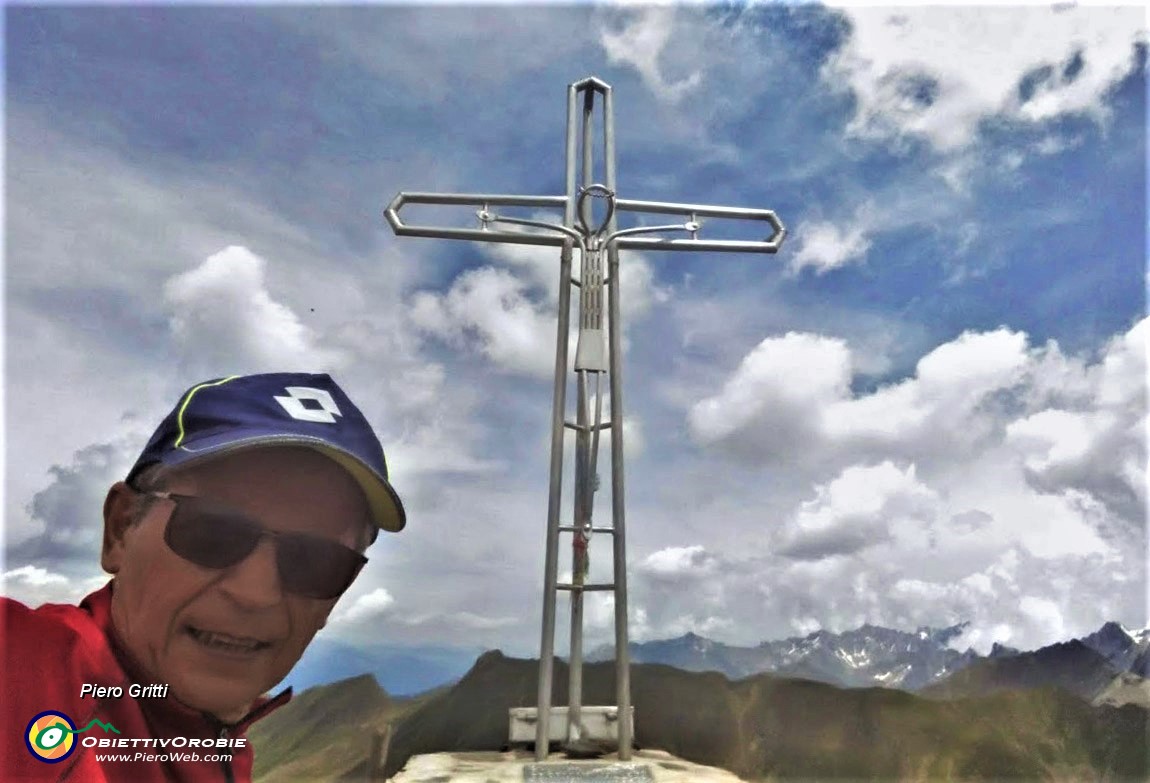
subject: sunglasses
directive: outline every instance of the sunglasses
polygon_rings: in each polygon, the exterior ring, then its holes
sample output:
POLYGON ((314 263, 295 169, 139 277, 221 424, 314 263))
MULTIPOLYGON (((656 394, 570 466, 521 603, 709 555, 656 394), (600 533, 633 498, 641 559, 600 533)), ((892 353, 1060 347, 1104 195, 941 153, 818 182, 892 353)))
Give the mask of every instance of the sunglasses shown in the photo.
POLYGON ((269 530, 235 510, 222 507, 197 496, 152 491, 143 493, 149 496, 172 501, 174 508, 165 528, 164 539, 171 550, 184 559, 207 569, 225 569, 240 563, 253 552, 264 536, 275 540, 277 568, 282 588, 286 592, 305 597, 325 600, 337 598, 349 587, 368 559, 357 551, 323 537, 269 530))

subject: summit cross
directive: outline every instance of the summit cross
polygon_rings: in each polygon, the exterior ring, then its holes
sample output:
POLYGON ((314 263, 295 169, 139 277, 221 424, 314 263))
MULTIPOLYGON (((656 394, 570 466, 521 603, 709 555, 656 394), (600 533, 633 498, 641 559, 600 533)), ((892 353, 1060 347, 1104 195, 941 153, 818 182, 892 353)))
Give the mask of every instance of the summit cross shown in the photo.
POLYGON ((612 87, 591 76, 567 87, 566 194, 551 196, 399 192, 384 214, 396 235, 560 247, 560 281, 554 381, 543 613, 536 709, 511 709, 510 742, 528 742, 532 730, 536 760, 545 761, 550 741, 562 741, 570 755, 594 755, 608 737, 613 722, 619 760, 628 762, 632 752, 633 718, 630 695, 624 499, 620 297, 618 293, 619 249, 777 253, 787 232, 772 210, 620 199, 616 194, 612 87), (582 706, 583 595, 590 590, 614 592, 616 706, 609 707, 582 706), (556 606, 560 589, 571 594, 569 704, 565 710, 551 706, 556 606), (404 223, 399 212, 408 204, 473 206, 479 221, 478 228, 435 227, 404 223), (599 433, 606 428, 611 431, 611 526, 592 525, 599 433), (763 240, 700 239, 704 217, 766 222, 772 233, 763 240), (587 583, 589 541, 593 533, 609 534, 613 541, 613 582, 604 584, 587 583), (572 284, 580 288, 578 337, 574 366, 577 399, 575 422, 565 419, 572 284), (560 524, 565 429, 575 431, 573 524, 560 524), (563 208, 562 224, 498 214, 493 207, 563 208), (617 228, 617 215, 622 212, 681 216, 682 223, 617 228), (596 183, 592 133, 596 97, 602 100, 603 136, 603 180, 596 183), (559 533, 572 533, 572 577, 570 583, 558 583, 559 533), (601 375, 609 375, 610 421, 602 421, 601 375), (573 249, 580 251, 580 279, 572 278, 573 249), (552 730, 552 719, 565 720, 567 726, 557 738, 552 730), (592 200, 604 202, 606 212, 595 221, 592 200), (677 238, 644 236, 675 232, 689 235, 677 238), (594 406, 589 401, 589 385, 594 380, 594 406), (500 225, 535 229, 495 230, 500 225))

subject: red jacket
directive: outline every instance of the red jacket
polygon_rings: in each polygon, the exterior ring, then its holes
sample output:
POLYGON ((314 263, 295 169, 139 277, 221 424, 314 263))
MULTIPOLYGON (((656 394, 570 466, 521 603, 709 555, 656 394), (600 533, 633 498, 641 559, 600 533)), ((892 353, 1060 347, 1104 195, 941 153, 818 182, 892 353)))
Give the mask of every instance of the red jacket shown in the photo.
MULTIPOLYGON (((173 698, 134 698, 128 695, 131 683, 151 684, 132 673, 134 666, 115 641, 110 614, 112 583, 83 599, 79 607, 49 603, 34 611, 14 600, 0 597, 0 735, 0 781, 44 781, 162 783, 166 781, 200 782, 251 781, 253 752, 249 742, 243 747, 195 747, 190 742, 242 738, 249 725, 291 699, 291 688, 272 699, 260 699, 249 714, 237 724, 224 725, 213 717, 182 705, 173 698), (28 741, 53 746, 50 735, 28 730, 29 722, 45 711, 64 713, 75 726, 70 754, 54 764, 39 760, 29 748, 28 741), (79 698, 82 684, 122 687, 122 698, 79 698), (120 747, 87 747, 94 739, 120 743, 120 747), (144 740, 169 740, 164 747, 144 740), (231 754, 231 761, 219 761, 213 757, 231 754), (116 760, 96 758, 105 754, 122 757, 116 760), (102 728, 101 723, 114 726, 118 734, 102 728)), ((61 744, 56 752, 64 751, 69 745, 61 744)), ((57 721, 48 715, 46 726, 57 721)))

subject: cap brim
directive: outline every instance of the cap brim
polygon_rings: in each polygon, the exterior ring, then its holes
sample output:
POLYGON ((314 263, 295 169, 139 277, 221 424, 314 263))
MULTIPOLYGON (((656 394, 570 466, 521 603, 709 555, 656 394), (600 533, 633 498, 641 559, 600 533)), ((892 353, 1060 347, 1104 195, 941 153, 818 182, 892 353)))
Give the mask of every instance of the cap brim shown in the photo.
POLYGON ((389 532, 397 532, 405 527, 406 521, 405 510, 399 497, 389 482, 361 461, 350 454, 323 443, 301 443, 324 453, 342 466, 356 479, 368 500, 373 519, 378 527, 389 532))
POLYGON ((222 436, 202 438, 182 445, 166 453, 161 463, 171 467, 187 466, 199 461, 237 451, 263 447, 296 445, 311 448, 327 456, 346 470, 357 482, 367 499, 373 522, 381 529, 390 532, 399 532, 406 524, 405 510, 398 495, 386 479, 357 457, 321 439, 295 434, 271 435, 264 433, 245 434, 233 430, 222 436))

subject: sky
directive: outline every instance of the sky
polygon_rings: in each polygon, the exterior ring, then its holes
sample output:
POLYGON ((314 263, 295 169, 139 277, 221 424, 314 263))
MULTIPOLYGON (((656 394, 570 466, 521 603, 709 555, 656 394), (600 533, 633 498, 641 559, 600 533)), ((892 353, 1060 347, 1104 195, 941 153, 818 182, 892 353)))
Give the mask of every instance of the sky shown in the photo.
MULTIPOLYGON (((986 652, 995 641, 1028 650, 1090 632, 1113 619, 1132 629, 1148 626, 1146 495, 1147 21, 1140 7, 535 4, 472 5, 13 7, 5 8, 4 493, 3 593, 27 602, 74 601, 107 581, 98 564, 103 498, 186 387, 229 374, 288 370, 331 372, 379 432, 409 523, 400 535, 382 535, 322 635, 351 644, 481 645, 528 657, 539 653, 558 282, 556 249, 396 237, 381 214, 398 191, 563 195, 566 86, 593 74, 614 88, 619 197, 775 209, 790 233, 777 255, 625 251, 620 260, 630 638, 640 642, 693 632, 735 646, 872 623, 905 630, 970 622, 954 646, 986 652)), ((588 598, 586 645, 613 639, 611 599, 599 593, 588 598)), ((595 524, 610 525, 609 439, 603 439, 595 524)), ((610 540, 591 540, 591 579, 610 579, 610 540)), ((437 225, 475 226, 472 210, 424 212, 437 225)), ((567 643, 567 600, 559 600, 557 651, 567 643)), ((570 519, 570 447, 563 511, 570 519)), ((566 536, 559 570, 571 570, 566 536)))

